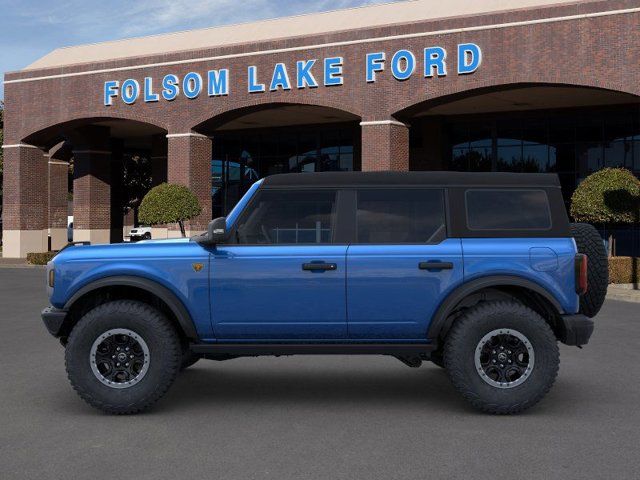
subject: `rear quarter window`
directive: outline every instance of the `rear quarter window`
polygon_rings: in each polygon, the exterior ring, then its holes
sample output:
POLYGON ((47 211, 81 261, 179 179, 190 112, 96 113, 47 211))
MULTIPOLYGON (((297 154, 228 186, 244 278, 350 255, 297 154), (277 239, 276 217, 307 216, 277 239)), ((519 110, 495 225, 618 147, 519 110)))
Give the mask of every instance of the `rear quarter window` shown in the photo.
POLYGON ((550 230, 552 226, 551 214, 547 192, 541 189, 470 189, 465 192, 466 215, 467 227, 471 231, 514 230, 550 230))

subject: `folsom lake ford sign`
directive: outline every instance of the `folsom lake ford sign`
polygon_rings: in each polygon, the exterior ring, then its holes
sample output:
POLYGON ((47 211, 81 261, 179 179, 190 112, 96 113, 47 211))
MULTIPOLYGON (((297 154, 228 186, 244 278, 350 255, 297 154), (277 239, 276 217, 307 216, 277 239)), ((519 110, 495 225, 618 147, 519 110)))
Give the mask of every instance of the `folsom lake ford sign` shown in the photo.
MULTIPOLYGON (((110 106, 119 98, 124 104, 131 105, 139 101, 147 103, 175 100, 178 96, 183 95, 188 99, 195 99, 202 95, 213 97, 230 95, 230 69, 218 69, 202 72, 191 71, 181 78, 171 73, 166 74, 156 87, 153 77, 146 77, 141 81, 130 77, 124 81, 112 80, 104 82, 103 98, 105 106, 110 106)), ((339 56, 320 59, 309 59, 296 61, 295 71, 289 72, 285 63, 276 63, 273 69, 265 72, 252 65, 247 68, 246 79, 247 92, 257 94, 271 91, 325 87, 344 85, 344 58, 339 56)), ((421 53, 421 66, 414 52, 404 49, 398 50, 389 60, 384 52, 367 53, 365 61, 366 69, 362 77, 368 83, 375 83, 380 75, 384 75, 387 67, 396 80, 403 81, 414 76, 420 67, 422 77, 444 76, 448 74, 448 66, 447 51, 438 45, 424 49, 421 53)), ((473 43, 462 43, 457 46, 456 70, 458 75, 470 74, 476 71, 482 63, 482 52, 479 46, 473 43)))

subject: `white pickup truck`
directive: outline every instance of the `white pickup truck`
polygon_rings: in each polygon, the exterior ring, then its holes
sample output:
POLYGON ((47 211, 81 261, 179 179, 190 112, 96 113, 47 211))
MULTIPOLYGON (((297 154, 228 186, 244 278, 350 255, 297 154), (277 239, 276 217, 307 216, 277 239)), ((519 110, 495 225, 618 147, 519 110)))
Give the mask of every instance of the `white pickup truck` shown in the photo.
POLYGON ((130 230, 129 237, 131 242, 134 242, 142 240, 149 240, 152 238, 151 231, 152 231, 151 227, 145 226, 140 226, 130 230))

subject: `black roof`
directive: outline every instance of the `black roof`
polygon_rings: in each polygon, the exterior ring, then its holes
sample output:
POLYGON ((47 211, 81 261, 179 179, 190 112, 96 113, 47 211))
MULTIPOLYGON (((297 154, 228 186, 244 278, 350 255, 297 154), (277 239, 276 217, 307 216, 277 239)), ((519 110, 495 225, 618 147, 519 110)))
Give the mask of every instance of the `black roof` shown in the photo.
POLYGON ((557 174, 492 172, 467 172, 433 171, 401 172, 389 171, 382 172, 331 172, 279 174, 266 177, 262 186, 276 187, 313 186, 325 187, 330 186, 389 185, 482 186, 560 187, 557 174))

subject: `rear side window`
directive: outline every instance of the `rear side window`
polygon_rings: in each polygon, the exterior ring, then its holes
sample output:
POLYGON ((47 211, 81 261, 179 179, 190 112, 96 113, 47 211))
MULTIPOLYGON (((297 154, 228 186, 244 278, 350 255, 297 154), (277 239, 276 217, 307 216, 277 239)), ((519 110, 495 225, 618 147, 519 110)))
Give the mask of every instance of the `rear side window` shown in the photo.
POLYGON ((446 235, 443 191, 439 189, 403 189, 381 189, 361 190, 357 191, 357 243, 366 244, 411 243, 419 244, 426 243, 436 243, 444 239, 446 235))
POLYGON ((236 235, 239 244, 321 244, 332 243, 334 235, 336 211, 337 190, 325 190, 283 191, 263 190, 258 193, 257 197, 250 207, 244 211, 248 212, 239 220, 236 235))
POLYGON ((546 191, 534 189, 478 189, 476 190, 467 190, 465 195, 467 218, 467 225, 469 230, 550 230, 552 225, 549 203, 546 191))

